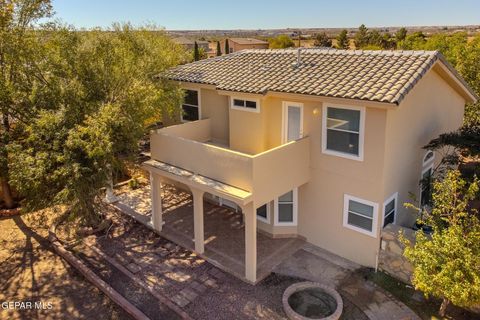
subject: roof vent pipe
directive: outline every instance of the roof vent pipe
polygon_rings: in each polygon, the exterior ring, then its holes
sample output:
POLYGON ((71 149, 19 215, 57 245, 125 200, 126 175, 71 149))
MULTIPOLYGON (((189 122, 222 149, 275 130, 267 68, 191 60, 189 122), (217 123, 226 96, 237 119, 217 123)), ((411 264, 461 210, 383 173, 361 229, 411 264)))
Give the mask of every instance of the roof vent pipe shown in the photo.
POLYGON ((298 48, 297 53, 297 66, 300 66, 301 62, 301 48, 298 48))

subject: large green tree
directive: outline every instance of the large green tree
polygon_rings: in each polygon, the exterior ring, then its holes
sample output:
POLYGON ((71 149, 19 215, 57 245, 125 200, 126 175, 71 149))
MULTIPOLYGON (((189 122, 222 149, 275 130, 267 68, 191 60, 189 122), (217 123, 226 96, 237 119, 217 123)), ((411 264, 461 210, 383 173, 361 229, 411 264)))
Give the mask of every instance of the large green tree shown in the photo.
POLYGON ((348 32, 346 29, 344 29, 337 35, 336 40, 336 47, 339 49, 349 49, 349 45, 348 32))
POLYGON ((41 32, 36 30, 32 27, 37 24, 39 20, 50 17, 53 10, 49 0, 0 0, 0 139, 0 179, 4 204, 8 209, 15 205, 10 184, 11 175, 10 171, 11 157, 9 146, 18 138, 18 124, 23 123, 29 123, 39 109, 43 107, 51 107, 51 98, 55 99, 55 94, 51 94, 53 89, 54 83, 47 67, 51 61, 46 55, 48 38, 40 39, 41 32))
POLYGON ((369 32, 367 27, 363 24, 358 28, 358 30, 356 33, 354 38, 355 48, 358 49, 362 48, 368 45, 369 43, 369 38, 368 40, 369 35, 369 32))
POLYGON ((101 216, 97 209, 102 187, 108 186, 112 170, 121 166, 123 160, 133 157, 138 150, 138 142, 150 122, 160 119, 165 112, 176 113, 182 94, 181 90, 175 85, 156 76, 168 68, 188 59, 183 49, 171 41, 163 32, 146 28, 134 29, 129 24, 117 25, 107 32, 99 30, 81 33, 65 31, 64 38, 71 42, 68 55, 64 59, 68 66, 65 76, 66 87, 72 91, 55 110, 41 112, 33 123, 25 126, 25 139, 12 146, 12 181, 25 198, 25 206, 31 210, 58 204, 67 205, 73 214, 81 218, 83 224, 92 225, 99 223, 101 216))
POLYGON ((443 300, 439 312, 440 316, 445 316, 447 306, 451 303, 461 307, 471 307, 480 303, 480 223, 476 212, 469 209, 469 202, 475 198, 479 191, 479 184, 477 179, 470 184, 461 179, 459 171, 449 171, 443 180, 435 182, 434 186, 432 210, 423 214, 426 223, 433 226, 433 235, 430 237, 421 232, 416 233, 416 240, 414 244, 401 237, 406 246, 404 254, 413 266, 413 283, 416 289, 420 290, 428 296, 433 296, 443 300))

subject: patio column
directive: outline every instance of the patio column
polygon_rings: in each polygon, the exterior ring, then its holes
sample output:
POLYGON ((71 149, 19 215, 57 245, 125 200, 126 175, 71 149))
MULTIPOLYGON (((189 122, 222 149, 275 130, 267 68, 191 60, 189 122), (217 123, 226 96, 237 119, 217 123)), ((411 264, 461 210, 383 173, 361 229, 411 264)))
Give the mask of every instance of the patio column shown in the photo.
POLYGON ((161 180, 159 176, 153 173, 150 173, 151 193, 151 199, 152 203, 151 205, 152 209, 151 222, 155 230, 159 232, 162 230, 163 223, 162 218, 162 210, 161 187, 161 180))
POLYGON ((256 281, 257 261, 257 221, 253 201, 248 204, 241 207, 244 215, 245 227, 245 278, 253 283, 256 281))
POLYGON ((194 214, 194 223, 195 251, 201 255, 204 251, 204 212, 203 199, 204 191, 190 187, 193 196, 194 214))

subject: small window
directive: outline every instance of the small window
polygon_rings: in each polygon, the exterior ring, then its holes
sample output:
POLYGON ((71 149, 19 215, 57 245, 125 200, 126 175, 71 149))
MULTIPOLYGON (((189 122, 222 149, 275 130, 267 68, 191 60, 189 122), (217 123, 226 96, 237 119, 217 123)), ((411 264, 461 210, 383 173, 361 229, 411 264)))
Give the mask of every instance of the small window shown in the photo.
POLYGON ((424 157, 423 160, 423 166, 425 166, 429 164, 434 158, 434 152, 432 151, 428 151, 424 157))
POLYGON ((185 95, 184 102, 182 105, 182 112, 181 117, 182 121, 194 121, 199 120, 200 117, 199 112, 199 92, 196 90, 185 90, 185 95))
POLYGON ((345 107, 324 107, 323 126, 322 149, 324 153, 336 155, 358 160, 363 160, 363 126, 364 110, 363 108, 345 107))
POLYGON ((344 204, 344 220, 343 222, 345 227, 352 229, 371 236, 376 237, 376 225, 378 206, 377 204, 366 200, 360 199, 347 195, 345 195, 344 204))
POLYGON ((234 109, 250 111, 259 112, 258 103, 258 101, 254 100, 249 100, 236 98, 232 98, 232 108, 234 109))
POLYGON ((293 190, 288 192, 279 197, 275 201, 275 225, 297 225, 297 192, 298 194, 297 188, 293 190))
POLYGON ((268 204, 264 204, 264 205, 258 208, 257 208, 256 212, 257 214, 257 218, 262 221, 268 223, 270 223, 270 217, 269 213, 268 204))
POLYGON ((391 223, 394 224, 396 219, 397 196, 397 193, 395 193, 395 194, 386 201, 385 200, 384 207, 384 211, 383 228, 387 226, 387 225, 391 223))
POLYGON ((420 202, 422 208, 426 206, 431 206, 432 198, 432 177, 433 167, 428 167, 430 168, 425 169, 422 173, 420 184, 421 187, 420 202))

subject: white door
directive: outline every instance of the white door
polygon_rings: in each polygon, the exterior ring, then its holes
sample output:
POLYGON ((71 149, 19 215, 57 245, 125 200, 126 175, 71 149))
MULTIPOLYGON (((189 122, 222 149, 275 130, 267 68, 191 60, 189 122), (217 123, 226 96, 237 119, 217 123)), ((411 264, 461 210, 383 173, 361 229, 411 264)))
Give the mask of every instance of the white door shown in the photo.
POLYGON ((285 143, 299 139, 303 136, 303 104, 299 103, 285 101, 283 104, 283 127, 282 142, 285 143))

